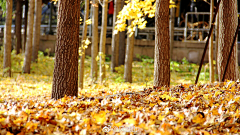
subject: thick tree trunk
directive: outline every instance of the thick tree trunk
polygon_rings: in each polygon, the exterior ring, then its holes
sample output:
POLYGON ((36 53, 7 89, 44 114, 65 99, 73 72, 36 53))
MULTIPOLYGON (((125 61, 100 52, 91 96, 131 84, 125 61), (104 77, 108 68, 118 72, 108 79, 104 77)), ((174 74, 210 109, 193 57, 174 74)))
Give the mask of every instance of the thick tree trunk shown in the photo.
POLYGON ((100 44, 100 82, 103 83, 103 81, 106 75, 104 74, 106 74, 105 71, 106 70, 105 67, 105 52, 106 38, 107 22, 107 18, 108 4, 108 0, 104 0, 103 2, 102 15, 102 23, 100 44))
MULTIPOLYGON (((237 26, 238 23, 237 0, 223 0, 220 5, 219 9, 219 25, 218 52, 218 72, 219 80, 221 81, 227 61, 231 46, 237 26)), ((231 58, 229 62, 228 69, 226 72, 225 79, 236 81, 238 78, 238 74, 239 74, 238 70, 237 49, 237 41, 235 41, 235 45, 232 53, 231 58)))
POLYGON ((57 35, 56 47, 55 56, 55 60, 53 77, 52 94, 52 98, 57 99, 64 97, 65 95, 70 96, 78 96, 78 59, 79 55, 78 51, 79 45, 79 31, 80 23, 79 25, 80 15, 80 1, 82 0, 60 0, 59 2, 58 15, 59 13, 58 19, 57 26, 58 24, 57 35))
POLYGON ((23 66, 23 72, 26 73, 30 73, 31 60, 32 54, 32 45, 33 31, 34 15, 34 9, 35 5, 34 4, 35 0, 29 0, 29 6, 28 19, 27 34, 27 39, 25 51, 25 56, 23 66))
POLYGON ((4 38, 4 52, 3 67, 4 71, 3 76, 5 76, 5 75, 9 77, 11 77, 11 46, 12 42, 11 37, 11 33, 12 17, 12 0, 7 0, 6 3, 6 16, 5 21, 4 38))
MULTIPOLYGON (((130 38, 129 35, 130 35, 129 33, 127 39, 126 54, 125 58, 124 73, 124 78, 125 82, 129 82, 132 83, 132 67, 133 57, 134 41, 134 35, 133 37, 134 33, 130 38)), ((130 26, 131 22, 129 19, 129 24, 130 26)))
POLYGON ((20 51, 22 44, 21 32, 22 18, 22 0, 17 0, 16 7, 16 13, 15 28, 16 40, 16 44, 15 51, 16 49, 16 54, 19 54, 20 52, 20 51))
POLYGON ((41 20, 41 15, 42 9, 41 4, 42 6, 42 1, 40 0, 35 0, 35 11, 34 22, 33 37, 33 43, 32 58, 32 62, 37 62, 38 56, 39 47, 40 41, 40 36, 41 20))
POLYGON ((98 9, 98 0, 93 0, 93 5, 95 5, 91 8, 93 8, 92 29, 92 38, 91 55, 92 59, 91 64, 91 73, 92 83, 95 83, 97 79, 97 63, 96 58, 98 54, 98 12, 99 14, 98 9))
MULTIPOLYGON (((125 41, 125 35, 126 35, 125 31, 121 31, 123 32, 119 32, 119 55, 118 62, 119 60, 118 66, 123 65, 124 65, 125 55, 125 51, 126 47, 125 43, 126 39, 125 41)), ((120 11, 121 10, 122 10, 123 7, 125 3, 126 2, 122 0, 121 5, 120 11)))
MULTIPOLYGON (((213 33, 212 33, 210 38, 209 45, 209 79, 210 83, 213 83, 214 81, 214 72, 213 57, 213 53, 214 55, 213 48, 213 33)), ((214 0, 211 0, 210 11, 210 21, 208 22, 212 22, 212 21, 214 14, 214 0)))
POLYGON ((170 55, 169 48, 170 50, 169 31, 169 0, 157 0, 156 3, 155 22, 155 47, 154 66, 154 85, 155 87, 168 86, 166 87, 170 86, 170 55))
POLYGON ((25 28, 24 27, 25 31, 24 29, 24 35, 22 48, 22 52, 25 52, 26 43, 27 41, 26 42, 27 38, 27 33, 28 19, 28 9, 29 5, 27 4, 29 4, 28 0, 25 0, 25 14, 24 12, 25 16, 24 14, 25 18, 24 22, 25 20, 24 24, 25 28))
MULTIPOLYGON (((84 19, 83 30, 82 37, 82 41, 86 41, 87 33, 87 25, 86 20, 88 20, 89 12, 89 0, 85 0, 85 12, 84 19)), ((80 64, 80 71, 79 86, 82 90, 83 89, 84 79, 84 69, 85 53, 85 49, 82 48, 82 54, 80 64)), ((82 47, 83 47, 85 43, 82 42, 82 47)))
MULTIPOLYGON (((112 46, 111 44, 112 49, 111 64, 111 71, 114 72, 115 72, 115 67, 119 66, 118 65, 119 48, 119 34, 113 34, 112 35, 112 46)), ((121 5, 121 0, 115 0, 114 3, 114 8, 113 21, 113 25, 112 29, 113 28, 115 27, 115 23, 117 19, 117 14, 119 13, 121 5)), ((112 32, 113 33, 114 33, 114 28, 112 32)))

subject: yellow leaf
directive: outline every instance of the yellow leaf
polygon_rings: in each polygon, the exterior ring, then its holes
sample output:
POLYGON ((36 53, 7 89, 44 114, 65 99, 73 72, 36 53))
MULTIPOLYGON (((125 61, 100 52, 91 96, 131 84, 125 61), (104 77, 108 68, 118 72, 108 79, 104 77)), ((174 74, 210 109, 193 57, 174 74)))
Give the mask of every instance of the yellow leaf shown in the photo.
POLYGON ((124 119, 124 122, 127 123, 135 125, 136 124, 136 120, 133 118, 127 118, 129 119, 124 119))
POLYGON ((162 121, 165 116, 166 115, 161 115, 161 114, 157 117, 159 118, 157 119, 162 121))
POLYGON ((13 134, 9 132, 8 131, 6 135, 15 135, 13 134))
POLYGON ((151 115, 150 118, 151 119, 155 120, 156 118, 156 116, 155 115, 151 115))

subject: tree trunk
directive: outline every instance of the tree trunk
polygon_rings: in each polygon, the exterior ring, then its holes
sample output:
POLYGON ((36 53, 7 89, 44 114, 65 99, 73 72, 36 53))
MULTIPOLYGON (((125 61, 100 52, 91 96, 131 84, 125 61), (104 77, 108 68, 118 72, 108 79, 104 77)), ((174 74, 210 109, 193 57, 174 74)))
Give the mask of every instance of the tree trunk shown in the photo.
POLYGON ((108 0, 104 0, 103 2, 102 15, 102 24, 101 33, 100 48, 100 82, 103 83, 103 81, 106 75, 104 74, 106 74, 105 71, 106 70, 105 67, 105 52, 106 38, 107 22, 107 18, 108 4, 108 0))
POLYGON ((113 27, 112 35, 112 46, 111 44, 112 49, 111 64, 111 71, 114 72, 115 72, 115 67, 119 66, 118 65, 119 48, 119 34, 113 34, 114 33, 115 23, 117 19, 117 14, 119 13, 121 5, 121 0, 115 0, 114 3, 114 8, 113 21, 113 25, 112 29, 113 27))
POLYGON ((172 7, 170 10, 170 19, 169 23, 170 33, 170 59, 172 59, 173 50, 174 38, 174 29, 175 15, 175 7, 172 7))
POLYGON ((97 63, 96 58, 98 54, 98 0, 93 0, 93 7, 92 7, 93 9, 92 28, 93 26, 92 31, 92 38, 91 55, 92 59, 91 64, 91 73, 92 83, 95 83, 97 79, 97 63))
MULTIPOLYGON (((219 35, 219 14, 218 12, 216 16, 215 27, 215 59, 216 63, 215 66, 215 70, 214 70, 216 75, 217 75, 215 79, 217 82, 218 80, 218 43, 219 39, 218 41, 219 35)), ((216 1, 218 2, 219 0, 216 1)))
POLYGON ((80 26, 79 22, 80 18, 80 1, 82 0, 59 0, 58 15, 59 13, 57 25, 58 26, 57 33, 56 47, 55 56, 55 60, 53 77, 52 94, 52 98, 57 99, 61 98, 65 96, 78 96, 78 59, 79 55, 78 51, 79 45, 79 30, 80 26))
MULTIPOLYGON (((209 79, 210 83, 213 83, 214 81, 214 72, 213 57, 213 53, 214 55, 213 48, 213 32, 210 37, 209 46, 209 76, 210 74, 209 79)), ((214 15, 213 16, 214 12, 214 0, 211 0, 210 11, 210 19, 209 23, 210 22, 209 24, 211 24, 212 20, 214 15)))
MULTIPOLYGON (((89 0, 85 0, 85 12, 84 19, 83 30, 82 37, 82 41, 86 41, 87 33, 87 25, 86 20, 88 20, 89 12, 89 0)), ((80 64, 80 73, 79 86, 82 90, 83 89, 84 79, 84 68, 85 54, 85 50, 86 49, 82 48, 82 54, 80 64)), ((82 47, 86 44, 82 42, 82 47)))
MULTIPOLYGON (((119 32, 119 55, 118 62, 119 60, 118 66, 123 65, 124 65, 125 55, 125 47, 126 49, 125 40, 125 35, 126 35, 125 31, 121 31, 123 32, 119 32)), ((122 0, 121 5, 120 11, 121 10, 122 10, 123 7, 125 3, 126 2, 122 0)))
MULTIPOLYGON (((129 33, 127 39, 126 54, 125 58, 124 73, 124 78, 125 82, 129 82, 132 83, 132 67, 133 57, 134 41, 134 35, 133 37, 134 33, 130 38, 129 35, 130 35, 129 33)), ((128 22, 129 26, 131 23, 130 19, 128 22)))
POLYGON ((24 12, 25 16, 24 14, 25 17, 24 27, 25 26, 24 30, 25 28, 24 33, 23 44, 22 48, 22 52, 25 52, 25 48, 27 37, 27 33, 28 19, 28 6, 29 8, 28 4, 29 4, 28 0, 25 0, 25 14, 24 12))
POLYGON ((26 44, 25 55, 23 67, 23 71, 24 73, 28 73, 30 74, 31 59, 32 55, 32 45, 33 31, 34 15, 34 6, 35 6, 34 4, 35 0, 29 0, 29 6, 28 19, 27 34, 27 40, 26 44))
POLYGON ((41 4, 42 6, 42 1, 40 0, 35 0, 35 10, 34 23, 33 38, 33 48, 32 53, 33 51, 32 56, 32 62, 37 62, 38 56, 39 47, 40 41, 40 36, 41 20, 41 15, 42 9, 41 4))
POLYGON ((5 75, 9 77, 11 77, 11 46, 12 42, 11 37, 11 33, 12 17, 12 0, 7 0, 6 3, 6 16, 5 21, 4 38, 4 52, 3 67, 4 71, 3 76, 5 76, 5 75))
POLYGON ((169 0, 157 0, 156 3, 155 22, 155 47, 154 66, 154 86, 157 87, 165 86, 169 87, 170 85, 170 55, 169 48, 170 50, 169 31, 169 0))
POLYGON ((16 40, 16 44, 15 51, 16 49, 16 54, 19 54, 20 52, 20 51, 22 44, 21 32, 22 18, 22 0, 17 0, 16 7, 16 13, 15 28, 16 40))
MULTIPOLYGON (((220 5, 219 9, 219 25, 218 52, 218 71, 219 81, 221 81, 227 61, 231 46, 237 26, 238 22, 238 15, 237 4, 237 0, 223 0, 220 5)), ((237 41, 236 39, 235 44, 231 57, 231 58, 229 62, 228 69, 226 72, 225 79, 236 81, 238 78, 238 73, 239 75, 238 69, 237 50, 237 41)))

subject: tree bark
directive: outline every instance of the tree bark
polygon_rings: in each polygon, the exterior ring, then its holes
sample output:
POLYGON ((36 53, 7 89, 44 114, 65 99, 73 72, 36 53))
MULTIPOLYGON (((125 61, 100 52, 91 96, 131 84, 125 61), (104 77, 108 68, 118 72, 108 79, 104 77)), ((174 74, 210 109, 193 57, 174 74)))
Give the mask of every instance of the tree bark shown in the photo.
MULTIPOLYGON (((119 55, 118 62, 119 60, 118 66, 123 65, 124 65, 125 55, 125 51, 126 47, 125 43, 126 39, 125 41, 125 35, 126 35, 125 31, 121 31, 123 32, 119 32, 119 55)), ((124 5, 125 1, 122 0, 121 5, 120 11, 121 9, 122 11, 122 9, 124 5)))
POLYGON ((174 29, 175 15, 175 7, 172 7, 170 10, 170 19, 169 23, 170 31, 170 59, 172 59, 173 50, 174 38, 174 29))
POLYGON ((101 31, 100 50, 100 81, 102 84, 106 75, 105 70, 106 70, 105 67, 105 51, 106 39, 107 23, 107 18, 108 4, 108 0, 104 0, 103 2, 102 15, 102 24, 101 31))
POLYGON ((157 0, 156 3, 155 22, 155 46, 154 65, 154 86, 157 87, 165 86, 169 87, 170 85, 170 55, 169 48, 170 50, 169 31, 169 0, 157 0))
MULTIPOLYGON (((215 70, 214 71, 217 76, 216 76, 215 80, 218 81, 218 44, 219 30, 219 14, 218 12, 216 16, 215 27, 215 59, 216 63, 215 66, 215 70)), ((216 1, 218 2, 219 0, 216 1)))
POLYGON ((24 27, 25 25, 24 30, 25 28, 24 33, 23 44, 22 48, 22 52, 25 52, 25 48, 27 37, 27 33, 28 19, 28 6, 29 8, 28 4, 29 4, 28 0, 25 0, 25 14, 24 12, 25 16, 24 14, 25 18, 24 27))
POLYGON ((23 66, 23 73, 28 73, 30 74, 31 61, 32 53, 32 45, 33 31, 34 15, 34 6, 35 6, 34 4, 35 0, 29 0, 29 6, 28 19, 27 34, 27 39, 25 51, 25 56, 23 66))
MULTIPOLYGON (((213 53, 214 55, 213 48, 213 32, 210 37, 209 46, 209 76, 210 74, 209 79, 210 83, 213 83, 214 81, 214 72, 213 57, 213 53)), ((209 23, 210 22, 209 24, 212 22, 214 14, 214 0, 211 0, 210 11, 210 19, 209 23)))
POLYGON ((33 37, 33 43, 32 58, 32 62, 37 62, 38 56, 39 47, 40 41, 40 37, 41 21, 41 16, 42 8, 41 4, 42 6, 42 1, 40 0, 35 0, 35 11, 34 22, 33 37))
POLYGON ((6 3, 6 16, 5 21, 4 38, 4 52, 3 67, 4 71, 3 76, 5 76, 5 75, 9 77, 11 77, 11 46, 12 42, 11 37, 11 33, 12 17, 12 0, 7 0, 6 3))
MULTIPOLYGON (((223 76, 224 72, 231 46, 238 23, 238 15, 237 4, 237 0, 223 0, 220 5, 219 9, 219 25, 218 52, 218 74, 219 80, 220 82, 223 76)), ((228 68, 226 72, 225 79, 236 81, 238 78, 238 73, 239 75, 238 69, 237 50, 237 41, 236 39, 235 44, 231 58, 229 62, 228 68)))
POLYGON ((80 18, 80 1, 82 0, 60 0, 59 2, 58 15, 59 13, 58 19, 57 26, 58 24, 57 34, 56 47, 55 56, 55 60, 53 77, 52 94, 52 98, 57 99, 59 99, 65 96, 78 96, 78 59, 79 55, 78 51, 79 45, 79 30, 80 26, 79 22, 80 18))
POLYGON ((16 40, 16 44, 15 51, 16 49, 16 54, 19 54, 20 52, 20 51, 22 44, 21 32, 22 18, 22 0, 17 0, 16 7, 16 13, 15 28, 16 40))
MULTIPOLYGON (((125 58, 124 73, 124 78, 125 82, 129 82, 132 83, 132 67, 133 57, 134 41, 134 35, 133 37, 134 33, 130 38, 129 35, 130 35, 129 33, 127 39, 126 54, 125 58)), ((131 23, 130 19, 128 22, 129 26, 131 23)))
MULTIPOLYGON (((85 0, 85 9, 84 22, 83 26, 82 41, 83 41, 86 41, 87 33, 87 25, 86 20, 88 20, 89 12, 89 0, 85 0)), ((85 49, 82 48, 82 54, 80 64, 80 71, 79 86, 82 90, 83 89, 84 79, 84 69, 85 53, 85 49)), ((82 46, 85 44, 82 42, 82 46)))
POLYGON ((91 55, 92 59, 91 64, 91 75, 92 83, 95 83, 97 79, 97 63, 96 58, 98 54, 98 0, 93 0, 93 7, 92 7, 93 9, 92 28, 93 26, 92 31, 92 38, 91 55))
POLYGON ((115 0, 114 3, 114 8, 113 21, 113 25, 112 29, 113 27, 112 35, 112 46, 111 44, 112 49, 111 64, 111 71, 114 72, 115 72, 115 67, 119 66, 118 65, 119 49, 119 34, 113 34, 114 33, 115 23, 117 19, 117 14, 119 13, 121 5, 121 0, 115 0))

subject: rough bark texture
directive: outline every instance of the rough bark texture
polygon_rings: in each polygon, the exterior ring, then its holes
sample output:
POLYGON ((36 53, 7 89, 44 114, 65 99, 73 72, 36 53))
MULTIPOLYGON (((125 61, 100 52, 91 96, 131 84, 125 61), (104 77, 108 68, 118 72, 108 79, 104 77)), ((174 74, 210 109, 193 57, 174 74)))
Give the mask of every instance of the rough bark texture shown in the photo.
MULTIPOLYGON (((132 83, 132 67, 133 57, 134 41, 134 33, 130 38, 129 35, 130 35, 129 33, 127 39, 126 54, 125 58, 124 73, 124 78, 125 82, 129 82, 132 83)), ((129 21, 129 26, 131 22, 129 19, 128 23, 129 21)))
POLYGON ((31 60, 32 54, 32 47, 33 31, 34 15, 34 6, 35 6, 34 4, 35 0, 29 0, 29 6, 28 19, 27 34, 27 39, 25 51, 25 56, 23 66, 23 72, 26 73, 30 73, 31 60))
MULTIPOLYGON (((125 51, 126 47, 125 42, 126 41, 125 36, 126 35, 125 31, 121 31, 123 32, 119 32, 119 56, 118 60, 119 60, 118 66, 123 65, 124 65, 125 55, 125 51)), ((121 5, 120 11, 121 10, 122 10, 123 7, 125 3, 126 2, 122 0, 121 5)))
POLYGON ((170 86, 170 55, 169 48, 170 50, 169 31, 169 0, 157 0, 156 3, 155 22, 155 47, 154 66, 154 86, 158 87, 163 86, 170 86))
MULTIPOLYGON (((209 77, 210 83, 213 83, 214 81, 214 72, 213 57, 213 53, 214 55, 213 48, 213 33, 212 33, 210 38, 209 45, 209 77)), ((214 14, 214 0, 211 0, 210 11, 210 21, 208 22, 212 22, 214 14)))
POLYGON ((103 2, 102 15, 102 26, 101 30, 100 45, 100 82, 103 83, 103 81, 106 75, 104 74, 106 74, 105 71, 106 70, 105 67, 105 52, 106 38, 107 22, 107 18, 108 4, 108 0, 104 0, 103 2))
POLYGON ((24 35, 22 48, 22 52, 25 52, 25 48, 26 44, 27 40, 26 42, 27 38, 27 33, 28 19, 28 9, 29 5, 27 4, 29 4, 28 0, 25 0, 25 14, 24 12, 25 16, 24 14, 25 18, 24 22, 25 20, 24 24, 25 28, 24 27, 25 31, 24 29, 24 35))
POLYGON ((16 13, 15 28, 16 40, 16 44, 15 51, 16 49, 16 54, 19 54, 20 52, 20 51, 22 44, 21 32, 22 18, 22 0, 17 0, 16 7, 16 13))
MULTIPOLYGON (((231 46, 237 26, 238 22, 237 13, 238 15, 237 8, 237 0, 223 0, 220 5, 219 14, 219 36, 218 41, 219 39, 218 50, 218 72, 219 80, 221 81, 227 61, 231 46)), ((237 41, 235 41, 234 49, 233 50, 230 61, 229 62, 228 69, 226 72, 225 79, 232 80, 237 80, 239 72, 238 74, 237 46, 237 41)))
POLYGON ((78 61, 79 53, 78 55, 79 41, 79 31, 80 9, 79 11, 80 5, 80 1, 82 0, 60 0, 59 2, 58 15, 59 13, 58 19, 57 26, 58 24, 57 35, 56 47, 55 54, 55 60, 53 77, 52 94, 52 98, 57 99, 64 97, 65 95, 70 96, 78 96, 78 61))
POLYGON ((12 77, 11 76, 11 44, 12 42, 11 37, 11 33, 12 17, 12 0, 7 0, 6 3, 6 16, 5 21, 4 38, 4 54, 3 65, 3 69, 5 69, 3 75, 4 76, 12 77))
MULTIPOLYGON (((111 64, 111 71, 114 72, 115 72, 115 67, 119 66, 118 65, 119 48, 119 34, 113 34, 112 35, 112 46, 111 44, 112 49, 111 64)), ((115 23, 117 19, 116 18, 118 13, 119 13, 121 5, 121 0, 115 0, 114 3, 114 7, 113 22, 113 28, 115 27, 115 23)), ((112 32, 113 33, 114 33, 114 28, 112 32)))
MULTIPOLYGON (((82 37, 82 41, 85 41, 87 36, 87 25, 86 20, 88 19, 89 13, 89 0, 85 0, 85 12, 84 19, 83 30, 82 37)), ((82 51, 83 53, 81 57, 80 66, 80 71, 79 86, 82 90, 83 89, 84 79, 84 69, 85 53, 85 49, 82 48, 82 51)))
POLYGON ((38 56, 39 47, 40 41, 40 36, 41 20, 41 15, 42 9, 41 4, 42 6, 42 1, 40 0, 35 0, 35 11, 34 22, 33 37, 33 43, 32 56, 32 60, 33 62, 37 62, 38 56))
POLYGON ((95 83, 97 79, 97 63, 96 58, 98 54, 98 0, 93 0, 93 5, 92 9, 93 8, 92 29, 92 38, 91 55, 92 59, 91 64, 91 73, 92 83, 95 83))

